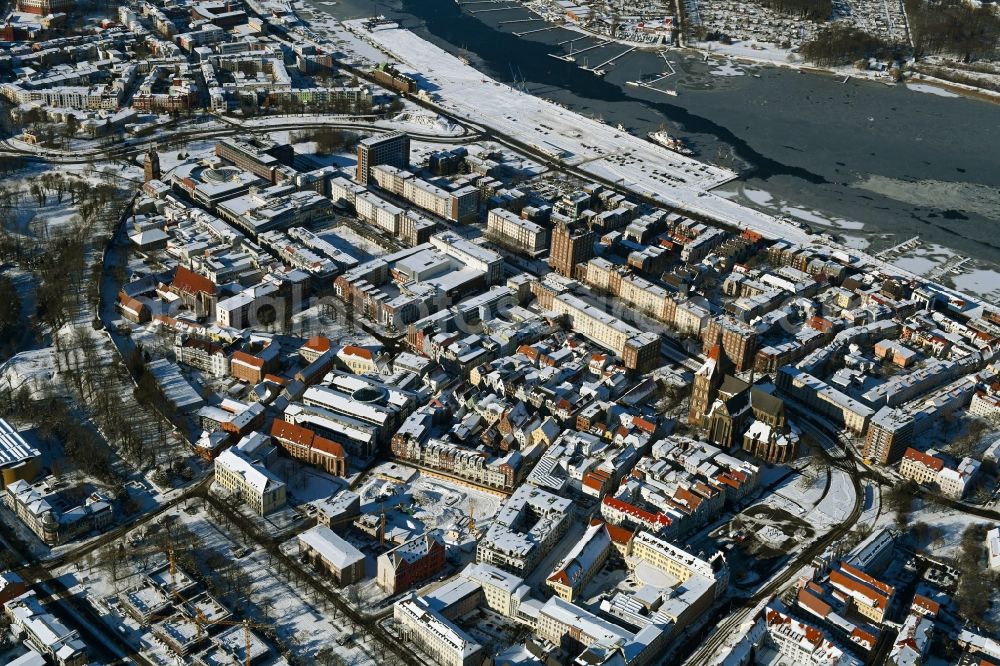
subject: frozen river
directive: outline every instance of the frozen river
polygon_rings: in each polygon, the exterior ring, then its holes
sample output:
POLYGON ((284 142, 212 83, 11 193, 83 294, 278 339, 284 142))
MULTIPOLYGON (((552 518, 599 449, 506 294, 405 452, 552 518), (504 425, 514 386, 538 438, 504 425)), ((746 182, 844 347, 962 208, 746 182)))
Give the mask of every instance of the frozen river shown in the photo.
MULTIPOLYGON (((315 2, 314 7, 343 18, 383 13, 402 20, 403 25, 453 53, 461 52, 477 67, 500 81, 524 80, 529 91, 642 135, 663 125, 695 146, 701 159, 739 170, 742 178, 723 187, 721 192, 760 209, 802 219, 817 229, 825 228, 854 244, 877 250, 918 234, 925 242, 921 255, 902 264, 913 269, 931 269, 954 253, 974 259, 965 268, 979 268, 974 279, 957 278, 958 286, 981 292, 991 292, 992 270, 1000 265, 1000 106, 949 96, 927 86, 908 88, 801 73, 791 70, 703 60, 678 52, 667 52, 668 65, 659 54, 635 52, 618 59, 603 78, 547 54, 564 54, 569 47, 556 45, 575 35, 559 28, 519 38, 511 33, 545 26, 541 23, 515 23, 498 27, 498 22, 528 17, 523 9, 469 14, 451 0, 394 0, 388 4, 353 0, 345 3, 315 2), (678 72, 658 84, 661 89, 677 89, 677 97, 629 85, 625 82, 667 71, 671 66, 678 72)), ((577 58, 577 64, 595 66, 625 50, 614 45, 590 50, 577 58)), ((577 50, 595 43, 590 38, 576 43, 577 50)))

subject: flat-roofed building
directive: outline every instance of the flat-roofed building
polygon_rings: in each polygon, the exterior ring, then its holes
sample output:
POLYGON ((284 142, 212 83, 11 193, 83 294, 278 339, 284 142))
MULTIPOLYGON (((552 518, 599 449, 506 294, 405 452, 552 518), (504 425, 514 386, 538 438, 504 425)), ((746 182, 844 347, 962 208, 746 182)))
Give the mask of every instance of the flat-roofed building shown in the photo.
POLYGON ((599 643, 612 644, 629 642, 634 636, 631 632, 555 595, 543 605, 539 613, 537 633, 541 638, 572 651, 599 643))
POLYGON ((409 165, 410 139, 405 133, 395 132, 386 135, 370 137, 362 140, 357 147, 357 165, 355 175, 356 182, 363 185, 367 185, 371 176, 371 167, 384 164, 403 169, 409 165))
POLYGON ((37 449, 27 443, 19 432, 5 420, 0 417, 0 489, 17 480, 31 481, 41 473, 41 454, 37 449))
POLYGON ((572 501, 526 484, 517 488, 501 507, 485 536, 478 542, 476 562, 485 562, 520 575, 530 571, 551 549, 567 530, 571 513, 572 501))
POLYGON ((652 368, 661 355, 660 349, 661 345, 660 337, 654 333, 641 331, 637 328, 572 294, 558 289, 553 289, 544 282, 535 282, 532 286, 532 291, 538 298, 540 307, 567 318, 569 329, 612 351, 620 357, 627 368, 642 371, 652 368))
POLYGON ((630 547, 630 556, 641 560, 667 573, 682 583, 694 576, 700 576, 712 582, 712 590, 714 598, 724 594, 728 586, 729 576, 728 566, 722 553, 716 553, 707 559, 692 554, 664 540, 644 532, 639 532, 633 538, 630 547))
POLYGON ((466 566, 461 575, 465 579, 473 581, 482 588, 483 596, 483 605, 507 618, 517 618, 520 604, 530 598, 530 590, 521 577, 485 563, 473 563, 466 566))
POLYGON ((875 413, 873 409, 823 381, 794 366, 784 366, 778 371, 777 382, 780 389, 815 410, 820 414, 829 418, 838 426, 859 434, 864 433, 875 413))
POLYGON ((549 265, 559 274, 566 277, 574 277, 577 266, 581 265, 594 256, 594 232, 583 224, 575 224, 559 223, 553 231, 549 261, 549 265))
POLYGON ((487 232, 489 237, 496 242, 516 251, 520 251, 530 255, 535 255, 545 250, 548 245, 548 230, 540 225, 520 217, 514 213, 502 208, 495 208, 489 211, 487 219, 487 232))
POLYGON ((987 553, 989 566, 993 569, 1000 570, 1000 527, 991 529, 987 534, 987 553))
POLYGON ((485 273, 486 286, 500 284, 503 278, 503 258, 497 253, 470 241, 450 231, 434 234, 430 239, 430 244, 441 253, 458 261, 470 269, 485 273))

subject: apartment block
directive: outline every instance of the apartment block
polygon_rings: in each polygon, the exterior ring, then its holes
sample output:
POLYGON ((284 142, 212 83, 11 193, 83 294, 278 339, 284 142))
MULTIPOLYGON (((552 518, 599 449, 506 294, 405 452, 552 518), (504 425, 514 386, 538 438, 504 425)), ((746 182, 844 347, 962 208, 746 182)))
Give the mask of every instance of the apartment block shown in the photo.
POLYGON ((270 454, 266 451, 260 449, 257 441, 245 437, 244 441, 222 452, 215 460, 215 483, 226 492, 236 495, 259 515, 264 516, 284 506, 286 502, 286 484, 266 468, 266 460, 270 454), (247 446, 253 440, 254 447, 247 446))
POLYGON ((371 178, 371 167, 384 164, 403 169, 409 166, 410 139, 405 133, 396 132, 381 136, 375 136, 364 139, 359 143, 357 150, 357 164, 355 176, 355 181, 360 184, 367 185, 371 178))
POLYGON ((487 532, 477 545, 476 561, 490 564, 519 575, 529 572, 560 539, 568 527, 571 514, 572 501, 528 485, 522 485, 505 501, 487 532))
POLYGON ((523 219, 514 213, 502 208, 495 208, 489 211, 487 218, 487 232, 490 237, 500 244, 520 252, 534 256, 545 250, 548 245, 548 230, 540 225, 530 221, 523 219))

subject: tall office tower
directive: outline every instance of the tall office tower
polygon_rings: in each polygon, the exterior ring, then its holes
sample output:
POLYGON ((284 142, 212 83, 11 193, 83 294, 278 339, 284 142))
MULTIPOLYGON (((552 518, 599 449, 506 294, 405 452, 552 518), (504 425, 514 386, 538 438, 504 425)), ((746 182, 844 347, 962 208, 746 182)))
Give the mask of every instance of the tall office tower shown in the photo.
POLYGON ((359 143, 357 150, 357 165, 355 181, 366 186, 369 181, 371 168, 377 165, 388 165, 400 168, 405 168, 409 166, 410 141, 406 133, 396 132, 387 135, 370 137, 363 140, 359 143))
POLYGON ((588 261, 594 256, 594 233, 584 224, 571 224, 561 223, 553 230, 549 264, 558 274, 568 277, 574 277, 576 266, 588 261))

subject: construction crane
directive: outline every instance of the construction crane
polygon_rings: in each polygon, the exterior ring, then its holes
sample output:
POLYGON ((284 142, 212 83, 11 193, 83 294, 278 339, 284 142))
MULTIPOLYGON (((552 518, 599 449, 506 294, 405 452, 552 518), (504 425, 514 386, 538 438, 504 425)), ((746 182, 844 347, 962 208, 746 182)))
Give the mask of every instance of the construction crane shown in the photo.
POLYGON ((251 662, 252 635, 251 627, 263 631, 271 629, 271 626, 244 620, 210 620, 199 607, 194 607, 194 618, 189 617, 182 612, 177 612, 167 615, 151 616, 149 622, 158 621, 189 620, 193 621, 196 627, 197 641, 201 640, 207 632, 206 627, 215 625, 224 626, 242 626, 244 630, 244 666, 250 666, 251 662))
POLYGON ((195 615, 194 620, 197 630, 197 634, 199 641, 202 637, 204 632, 204 627, 216 625, 235 626, 242 626, 244 630, 244 637, 245 641, 244 646, 245 651, 244 658, 244 666, 251 666, 251 655, 252 637, 251 628, 257 628, 263 630, 269 629, 269 626, 247 620, 209 620, 204 614, 200 608, 195 608, 195 615))
POLYGON ((176 572, 177 572, 175 551, 172 545, 167 547, 168 563, 168 567, 170 579, 171 593, 171 597, 175 605, 178 601, 179 595, 178 595, 176 583, 176 572))
MULTIPOLYGON (((251 652, 252 640, 251 627, 263 630, 270 629, 269 626, 247 620, 234 621, 230 620, 211 620, 207 618, 202 610, 195 605, 193 620, 196 626, 198 641, 204 637, 205 627, 214 625, 243 626, 245 643, 244 666, 251 666, 251 652)), ((188 602, 178 593, 176 580, 177 570, 175 548, 169 544, 166 549, 172 601, 175 605, 188 602)), ((173 615, 153 617, 149 620, 159 619, 163 620, 184 617, 183 613, 177 613, 173 615)))
POLYGON ((477 540, 480 536, 480 532, 476 524, 475 517, 475 505, 471 497, 469 500, 469 531, 477 540))
POLYGON ((384 499, 380 501, 380 514, 379 533, 380 545, 384 545, 385 541, 385 532, 386 516, 384 503, 384 499))

